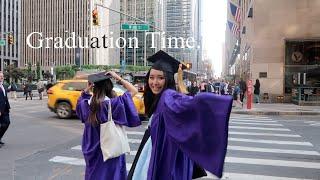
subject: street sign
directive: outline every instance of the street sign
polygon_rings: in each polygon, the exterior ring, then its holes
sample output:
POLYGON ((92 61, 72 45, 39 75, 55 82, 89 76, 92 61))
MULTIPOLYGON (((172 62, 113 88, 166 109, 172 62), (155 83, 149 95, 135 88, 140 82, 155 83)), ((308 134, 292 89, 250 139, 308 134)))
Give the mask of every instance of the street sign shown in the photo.
POLYGON ((147 24, 122 24, 121 26, 121 30, 129 30, 144 31, 148 31, 150 30, 150 26, 147 24))
POLYGON ((5 46, 6 45, 6 41, 2 39, 0 39, 0 46, 5 46))

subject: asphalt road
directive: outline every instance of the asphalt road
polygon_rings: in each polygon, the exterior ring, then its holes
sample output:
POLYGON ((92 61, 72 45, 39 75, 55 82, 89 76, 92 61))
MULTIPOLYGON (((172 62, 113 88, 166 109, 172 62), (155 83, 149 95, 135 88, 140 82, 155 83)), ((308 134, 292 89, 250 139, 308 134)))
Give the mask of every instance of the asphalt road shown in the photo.
MULTIPOLYGON (((285 179, 289 180, 302 179, 320 179, 320 116, 257 116, 232 114, 229 127, 229 140, 228 151, 225 166, 223 179, 255 179, 285 179)), ((11 101, 12 110, 11 117, 12 123, 8 131, 3 140, 6 144, 0 150, 0 179, 15 179, 22 180, 31 179, 83 179, 84 171, 84 162, 80 147, 83 127, 77 118, 65 120, 58 119, 55 114, 48 110, 46 104, 46 100, 39 101, 38 99, 25 101, 23 98, 16 101, 11 101)), ((128 129, 128 135, 130 140, 131 150, 131 154, 127 156, 127 167, 130 167, 142 136, 143 136, 144 128, 148 125, 144 122, 142 127, 128 129)), ((211 175, 202 179, 216 179, 211 175)))

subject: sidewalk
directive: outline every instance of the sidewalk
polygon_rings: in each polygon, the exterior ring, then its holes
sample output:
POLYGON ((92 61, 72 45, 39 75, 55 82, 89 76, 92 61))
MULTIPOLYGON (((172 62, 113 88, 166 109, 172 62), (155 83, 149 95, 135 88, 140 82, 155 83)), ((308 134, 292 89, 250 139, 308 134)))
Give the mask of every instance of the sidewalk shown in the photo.
POLYGON ((247 109, 245 104, 243 108, 237 107, 233 107, 232 109, 232 113, 240 114, 261 115, 320 115, 320 106, 299 106, 294 104, 274 103, 262 103, 260 104, 252 104, 252 109, 247 109))

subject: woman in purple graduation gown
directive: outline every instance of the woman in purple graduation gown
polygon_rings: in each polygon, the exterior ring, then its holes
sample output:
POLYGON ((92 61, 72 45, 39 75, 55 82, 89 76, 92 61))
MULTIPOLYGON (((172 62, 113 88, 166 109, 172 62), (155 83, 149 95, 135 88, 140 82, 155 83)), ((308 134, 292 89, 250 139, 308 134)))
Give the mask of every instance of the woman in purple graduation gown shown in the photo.
POLYGON ((93 82, 93 85, 89 85, 84 91, 78 101, 76 109, 76 113, 85 125, 82 142, 82 150, 86 164, 85 175, 86 180, 127 180, 127 172, 126 168, 125 155, 110 159, 104 162, 102 152, 100 148, 100 123, 107 122, 108 102, 111 101, 112 113, 113 120, 117 124, 132 127, 139 126, 141 123, 134 105, 132 98, 137 92, 136 88, 131 84, 123 79, 114 72, 110 72, 106 74, 104 73, 95 74, 89 76, 89 82, 93 82), (109 79, 112 77, 117 80, 128 90, 123 95, 116 97, 113 87, 112 81, 109 79), (93 95, 91 96, 88 92, 93 86, 93 95))
MULTIPOLYGON (((194 165, 196 164, 221 178, 227 148, 228 128, 228 122, 232 105, 232 97, 215 95, 211 93, 201 93, 194 97, 185 95, 176 91, 176 84, 174 80, 174 75, 178 70, 182 71, 182 66, 179 62, 164 52, 160 51, 147 59, 154 63, 147 75, 147 82, 144 95, 144 100, 147 117, 150 117, 149 123, 149 127, 139 148, 134 162, 129 174, 128 179, 139 180, 162 180, 166 179, 175 180, 189 180, 193 178, 194 165), (150 138, 147 134, 150 133, 150 138)), ((178 85, 180 85, 182 81, 178 81, 178 85)))

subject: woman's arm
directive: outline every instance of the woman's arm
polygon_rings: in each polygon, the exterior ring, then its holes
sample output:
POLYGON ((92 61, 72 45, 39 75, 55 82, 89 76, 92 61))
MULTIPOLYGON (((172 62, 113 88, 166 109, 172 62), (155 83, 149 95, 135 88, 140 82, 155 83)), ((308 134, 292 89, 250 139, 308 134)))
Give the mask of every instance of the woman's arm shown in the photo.
POLYGON ((112 71, 105 73, 110 75, 125 87, 130 93, 132 97, 136 95, 138 92, 138 90, 129 82, 121 78, 119 75, 112 71))

